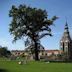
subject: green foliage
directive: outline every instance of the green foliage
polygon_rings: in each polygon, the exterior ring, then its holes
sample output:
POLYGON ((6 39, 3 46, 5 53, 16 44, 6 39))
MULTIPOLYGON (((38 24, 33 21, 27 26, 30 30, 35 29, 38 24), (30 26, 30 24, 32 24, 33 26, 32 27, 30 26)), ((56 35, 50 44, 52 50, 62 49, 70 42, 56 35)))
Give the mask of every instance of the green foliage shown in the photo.
POLYGON ((6 49, 8 48, 6 47, 0 47, 0 57, 6 57, 10 55, 11 55, 10 51, 6 49))
POLYGON ((38 37, 41 38, 45 36, 46 35, 50 35, 51 37, 51 29, 48 27, 53 24, 53 23, 57 18, 55 15, 51 20, 46 17, 48 16, 46 10, 38 9, 30 7, 28 7, 24 5, 20 5, 18 8, 14 6, 12 6, 12 8, 9 13, 9 16, 13 18, 11 24, 10 23, 10 28, 9 29, 10 33, 14 35, 14 40, 20 39, 25 36, 29 36, 32 40, 33 38, 33 34, 34 36, 34 37, 38 37), (40 35, 40 32, 42 32, 45 31, 48 33, 44 33, 40 35))
POLYGON ((57 18, 58 17, 54 16, 50 19, 46 18, 48 17, 47 11, 46 13, 46 10, 39 9, 30 7, 31 6, 21 5, 19 7, 13 6, 12 7, 10 11, 9 12, 9 16, 12 17, 12 21, 10 25, 9 31, 14 37, 14 41, 18 40, 19 39, 23 39, 24 37, 28 38, 26 40, 26 45, 33 44, 31 43, 35 44, 35 55, 37 59, 38 57, 38 48, 37 50, 38 46, 37 48, 38 44, 39 42, 40 44, 40 39, 46 36, 47 35, 52 36, 51 31, 51 30, 50 26, 54 24, 53 23, 57 18))

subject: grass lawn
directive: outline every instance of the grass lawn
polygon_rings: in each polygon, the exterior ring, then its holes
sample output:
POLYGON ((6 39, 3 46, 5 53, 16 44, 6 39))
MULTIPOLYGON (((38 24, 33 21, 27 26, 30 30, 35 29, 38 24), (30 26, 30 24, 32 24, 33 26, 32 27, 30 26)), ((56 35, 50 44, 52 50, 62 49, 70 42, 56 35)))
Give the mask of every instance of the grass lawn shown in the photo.
POLYGON ((17 61, 0 61, 0 72, 72 72, 72 64, 70 63, 50 63, 38 62, 34 62, 36 61, 32 62, 28 62, 27 64, 19 65, 17 61))

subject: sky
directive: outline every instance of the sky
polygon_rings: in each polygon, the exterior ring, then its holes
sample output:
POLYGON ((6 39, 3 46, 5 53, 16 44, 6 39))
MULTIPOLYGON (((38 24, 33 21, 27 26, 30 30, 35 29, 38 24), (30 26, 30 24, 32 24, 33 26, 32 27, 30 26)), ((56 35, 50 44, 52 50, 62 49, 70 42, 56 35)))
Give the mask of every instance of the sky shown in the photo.
POLYGON ((25 5, 37 8, 40 8, 47 11, 48 15, 49 18, 53 17, 55 15, 60 18, 58 19, 54 22, 54 26, 51 27, 53 36, 51 37, 47 36, 41 39, 41 43, 44 47, 46 49, 53 49, 51 50, 56 49, 60 49, 59 47, 59 43, 61 38, 64 31, 64 27, 66 22, 66 20, 68 24, 71 37, 72 37, 72 0, 0 0, 0 46, 4 46, 8 47, 9 50, 23 50, 25 49, 24 42, 22 40, 18 40, 16 43, 12 43, 13 38, 11 34, 10 36, 9 29, 9 25, 11 22, 11 18, 9 16, 9 10, 11 9, 12 5, 19 6, 21 4, 25 4, 25 5))

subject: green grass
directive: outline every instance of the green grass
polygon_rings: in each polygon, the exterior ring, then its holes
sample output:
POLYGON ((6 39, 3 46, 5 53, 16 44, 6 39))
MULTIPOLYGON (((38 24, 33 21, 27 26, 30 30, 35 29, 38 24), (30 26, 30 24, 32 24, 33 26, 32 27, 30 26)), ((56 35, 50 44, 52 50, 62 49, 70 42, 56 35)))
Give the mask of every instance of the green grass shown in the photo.
MULTIPOLYGON (((48 64, 43 62, 36 62, 34 61, 34 62, 29 62, 27 64, 19 65, 17 61, 0 61, 0 70, 3 70, 4 69, 4 71, 2 71, 2 72, 72 72, 72 64, 71 63, 49 63, 48 64)), ((1 72, 1 71, 0 72, 1 72)))

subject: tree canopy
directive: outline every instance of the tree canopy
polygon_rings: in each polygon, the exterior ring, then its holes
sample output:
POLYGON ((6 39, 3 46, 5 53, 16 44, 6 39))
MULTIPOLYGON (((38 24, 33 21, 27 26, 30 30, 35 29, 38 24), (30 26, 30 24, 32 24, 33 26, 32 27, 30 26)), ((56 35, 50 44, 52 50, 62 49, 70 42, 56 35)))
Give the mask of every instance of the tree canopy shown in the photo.
POLYGON ((54 24, 53 23, 57 18, 58 17, 54 16, 50 19, 49 20, 48 15, 46 11, 46 10, 39 9, 24 5, 20 5, 17 7, 13 5, 10 11, 9 12, 9 16, 12 17, 12 21, 9 28, 10 35, 11 33, 14 37, 14 41, 19 40, 17 39, 21 39, 25 37, 26 37, 26 45, 29 45, 29 43, 32 44, 32 43, 35 44, 35 51, 34 49, 35 53, 35 60, 38 60, 38 50, 37 46, 39 42, 40 44, 40 39, 47 35, 52 36, 51 31, 51 30, 50 26, 54 24))

